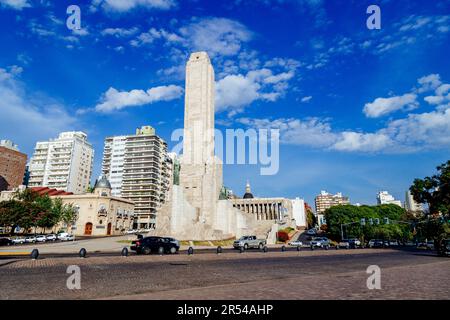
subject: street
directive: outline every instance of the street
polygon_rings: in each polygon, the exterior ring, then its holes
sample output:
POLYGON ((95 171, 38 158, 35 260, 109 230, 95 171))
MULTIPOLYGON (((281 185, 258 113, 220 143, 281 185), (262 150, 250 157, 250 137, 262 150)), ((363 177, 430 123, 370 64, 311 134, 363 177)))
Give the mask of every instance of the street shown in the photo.
POLYGON ((267 253, 249 251, 241 254, 231 250, 217 256, 212 250, 190 256, 183 252, 176 255, 166 255, 134 256, 125 257, 107 255, 89 256, 85 259, 74 257, 44 257, 37 260, 21 259, 0 262, 0 299, 203 299, 385 299, 450 299, 450 259, 415 250, 373 249, 361 249, 359 250, 306 250, 298 252, 293 250, 285 252, 272 250, 267 253), (378 265, 381 270, 381 290, 368 290, 366 283, 367 279, 370 275, 365 272, 370 265, 378 265), (70 274, 66 273, 68 265, 78 265, 81 271, 81 290, 71 290, 66 287, 66 282, 70 274))

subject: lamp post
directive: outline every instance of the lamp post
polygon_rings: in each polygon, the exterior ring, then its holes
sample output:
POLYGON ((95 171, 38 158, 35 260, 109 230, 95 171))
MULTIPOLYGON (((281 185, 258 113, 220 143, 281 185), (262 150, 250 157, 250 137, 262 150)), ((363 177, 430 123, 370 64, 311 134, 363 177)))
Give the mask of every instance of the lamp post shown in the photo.
POLYGON ((352 222, 348 223, 344 223, 340 225, 341 227, 341 240, 345 239, 344 238, 343 227, 346 226, 347 226, 360 223, 361 222, 352 222))

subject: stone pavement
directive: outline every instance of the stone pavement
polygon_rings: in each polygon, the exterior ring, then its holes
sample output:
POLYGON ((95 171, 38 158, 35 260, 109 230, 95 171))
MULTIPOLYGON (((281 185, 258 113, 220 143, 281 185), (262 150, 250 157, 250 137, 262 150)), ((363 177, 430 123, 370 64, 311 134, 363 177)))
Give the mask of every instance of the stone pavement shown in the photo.
POLYGON ((242 254, 231 252, 219 255, 211 253, 188 255, 184 254, 157 256, 104 257, 72 258, 46 258, 33 261, 28 259, 10 263, 0 267, 1 299, 197 299, 450 299, 450 259, 437 257, 419 252, 399 251, 388 249, 365 249, 361 250, 282 252, 263 253, 255 251, 242 254), (366 284, 367 277, 366 268, 373 263, 381 267, 381 290, 368 290, 366 284), (69 290, 66 286, 68 275, 66 271, 68 265, 78 265, 82 271, 81 290, 69 290))

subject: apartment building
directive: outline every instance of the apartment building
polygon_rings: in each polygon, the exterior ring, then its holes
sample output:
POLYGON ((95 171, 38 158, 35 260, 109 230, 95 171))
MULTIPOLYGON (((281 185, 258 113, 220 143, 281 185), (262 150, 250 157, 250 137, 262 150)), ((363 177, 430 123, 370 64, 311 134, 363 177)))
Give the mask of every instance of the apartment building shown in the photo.
POLYGON ((102 166, 102 171, 111 183, 112 193, 113 196, 120 197, 133 201, 135 205, 135 217, 133 228, 154 228, 156 221, 156 215, 159 208, 166 200, 167 192, 170 186, 170 181, 172 166, 172 161, 168 155, 166 142, 156 135, 155 129, 150 126, 144 126, 137 129, 134 135, 107 137, 105 142, 102 166))
POLYGON ((27 155, 19 152, 18 146, 9 140, 0 140, 0 191, 7 190, 11 190, 17 187, 22 184, 24 176, 26 163, 27 159, 27 155))
POLYGON ((46 141, 37 142, 29 166, 29 187, 47 187, 74 193, 75 194, 81 194, 85 192, 89 186, 93 166, 94 152, 92 145, 87 141, 87 135, 83 132, 61 132, 57 138, 46 141))
POLYGON ((350 203, 348 197, 342 195, 342 193, 338 193, 334 195, 329 193, 325 191, 321 191, 319 195, 315 197, 315 200, 316 214, 321 214, 327 209, 333 206, 338 205, 345 205, 350 203))
POLYGON ((402 207, 402 204, 400 200, 396 200, 388 191, 379 191, 377 195, 377 203, 378 205, 387 204, 394 204, 399 206, 402 207))
POLYGON ((423 205, 415 201, 410 191, 408 190, 405 195, 405 204, 404 206, 405 210, 412 212, 417 213, 423 212, 423 205))

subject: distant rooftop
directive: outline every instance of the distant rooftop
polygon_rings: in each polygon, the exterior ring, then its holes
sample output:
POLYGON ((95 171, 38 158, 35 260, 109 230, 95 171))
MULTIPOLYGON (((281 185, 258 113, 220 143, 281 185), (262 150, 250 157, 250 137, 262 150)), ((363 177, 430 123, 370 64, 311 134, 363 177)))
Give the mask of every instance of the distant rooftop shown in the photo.
POLYGON ((2 146, 9 149, 17 151, 19 151, 18 146, 19 145, 15 144, 10 140, 0 140, 0 146, 2 146))

